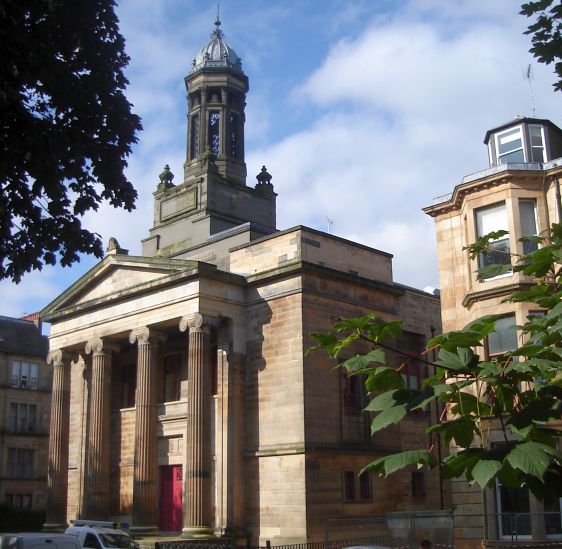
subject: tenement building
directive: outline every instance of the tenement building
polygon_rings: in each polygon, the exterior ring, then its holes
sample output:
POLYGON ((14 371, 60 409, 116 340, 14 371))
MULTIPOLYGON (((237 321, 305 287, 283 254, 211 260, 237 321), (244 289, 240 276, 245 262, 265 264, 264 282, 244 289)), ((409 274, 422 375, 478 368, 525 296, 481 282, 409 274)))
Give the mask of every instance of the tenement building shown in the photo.
POLYGON ((12 508, 22 509, 45 510, 47 503, 47 462, 50 406, 52 379, 52 370, 46 363, 48 348, 48 338, 42 335, 38 316, 34 314, 34 318, 21 319, 0 316, 0 502, 12 508))
POLYGON ((154 219, 140 256, 131 256, 112 238, 105 258, 42 311, 43 318, 51 324, 49 363, 54 367, 47 526, 57 529, 73 518, 126 520, 136 532, 181 532, 187 537, 249 535, 254 543, 321 539, 327 518, 380 515, 393 510, 440 508, 442 496, 437 475, 414 470, 390 481, 356 474, 375 457, 427 443, 428 414, 413 414, 400 426, 371 437, 369 417, 361 411, 366 399, 359 378, 349 378, 321 353, 304 354, 313 342, 309 332, 328 330, 336 319, 372 312, 384 319, 402 319, 405 335, 397 344, 407 384, 417 387, 425 374, 423 364, 414 358, 432 334, 440 330, 439 302, 436 296, 394 283, 390 254, 303 226, 280 231, 276 227, 276 197, 271 176, 264 166, 254 187, 247 185, 244 152, 245 105, 249 84, 236 52, 225 42, 218 20, 210 42, 200 50, 186 79, 188 119, 187 151, 182 180, 176 184, 170 167, 164 168, 154 194, 154 219))
MULTIPOLYGON (((496 325, 496 333, 490 335, 482 352, 484 357, 491 357, 514 349, 521 344, 514 326, 524 324, 528 316, 539 312, 530 303, 505 303, 504 298, 512 292, 525 287, 531 280, 519 271, 478 280, 476 270, 487 265, 511 262, 511 254, 524 255, 536 249, 537 244, 531 240, 519 241, 523 235, 537 235, 547 230, 553 222, 561 222, 561 203, 558 179, 562 173, 562 130, 547 119, 517 118, 487 132, 484 141, 488 148, 489 167, 479 172, 465 176, 450 194, 436 198, 434 204, 423 210, 435 219, 441 292, 443 331, 460 329, 470 322, 488 314, 502 314, 496 325), (473 259, 462 248, 472 243, 480 236, 499 230, 509 231, 507 235, 492 242, 490 252, 473 259)), ((491 539, 540 539, 562 537, 561 508, 559 498, 546 499, 544 503, 538 502, 526 488, 517 490, 498 485, 482 494, 477 487, 471 488, 463 479, 452 483, 452 502, 458 515, 456 535, 458 546, 474 547, 484 537, 491 539)))

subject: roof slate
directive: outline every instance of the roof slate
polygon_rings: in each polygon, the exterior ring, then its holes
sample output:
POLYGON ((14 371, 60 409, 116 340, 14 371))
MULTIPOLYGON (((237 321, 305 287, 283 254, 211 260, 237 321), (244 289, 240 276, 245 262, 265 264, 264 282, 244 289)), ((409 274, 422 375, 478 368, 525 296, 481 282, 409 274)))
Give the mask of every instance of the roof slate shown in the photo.
POLYGON ((12 354, 17 354, 36 357, 46 358, 49 346, 47 336, 43 336, 35 324, 31 321, 23 320, 10 317, 0 316, 0 352, 12 354))

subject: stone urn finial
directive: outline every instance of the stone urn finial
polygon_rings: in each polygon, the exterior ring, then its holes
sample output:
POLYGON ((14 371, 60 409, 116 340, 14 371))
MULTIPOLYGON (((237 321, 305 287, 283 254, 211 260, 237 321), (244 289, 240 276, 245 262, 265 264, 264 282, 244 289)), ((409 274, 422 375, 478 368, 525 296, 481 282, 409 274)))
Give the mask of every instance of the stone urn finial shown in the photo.
POLYGON ((172 173, 168 164, 166 164, 162 172, 159 176, 160 182, 158 186, 158 190, 162 190, 170 188, 174 186, 173 184, 174 174, 172 173))

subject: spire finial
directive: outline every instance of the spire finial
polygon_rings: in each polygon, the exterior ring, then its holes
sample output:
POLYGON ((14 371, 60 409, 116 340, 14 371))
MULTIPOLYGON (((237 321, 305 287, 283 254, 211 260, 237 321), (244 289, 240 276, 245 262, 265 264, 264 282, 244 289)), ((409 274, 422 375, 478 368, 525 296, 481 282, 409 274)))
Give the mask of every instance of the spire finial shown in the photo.
POLYGON ((220 6, 221 5, 217 4, 217 16, 214 25, 215 25, 215 29, 212 35, 213 37, 222 38, 222 32, 220 28, 221 24, 220 17, 220 6))

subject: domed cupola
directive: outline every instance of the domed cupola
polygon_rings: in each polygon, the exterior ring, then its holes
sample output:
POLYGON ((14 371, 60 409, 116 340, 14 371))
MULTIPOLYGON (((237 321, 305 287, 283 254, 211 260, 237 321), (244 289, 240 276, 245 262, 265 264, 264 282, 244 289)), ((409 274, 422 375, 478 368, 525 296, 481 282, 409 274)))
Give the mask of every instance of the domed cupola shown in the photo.
POLYGON ((211 41, 204 46, 193 61, 192 66, 192 73, 203 68, 216 68, 220 69, 229 68, 242 71, 241 60, 233 48, 228 45, 225 41, 223 32, 220 28, 221 22, 218 16, 215 22, 215 29, 211 35, 211 41))
POLYGON ((188 141, 186 162, 184 166, 184 181, 197 176, 208 158, 213 161, 209 165, 217 168, 220 175, 229 180, 246 185, 246 166, 244 160, 244 134, 246 95, 249 88, 248 78, 242 70, 240 58, 232 48, 225 42, 218 15, 210 42, 203 47, 193 61, 192 69, 185 79, 188 96, 188 141))

